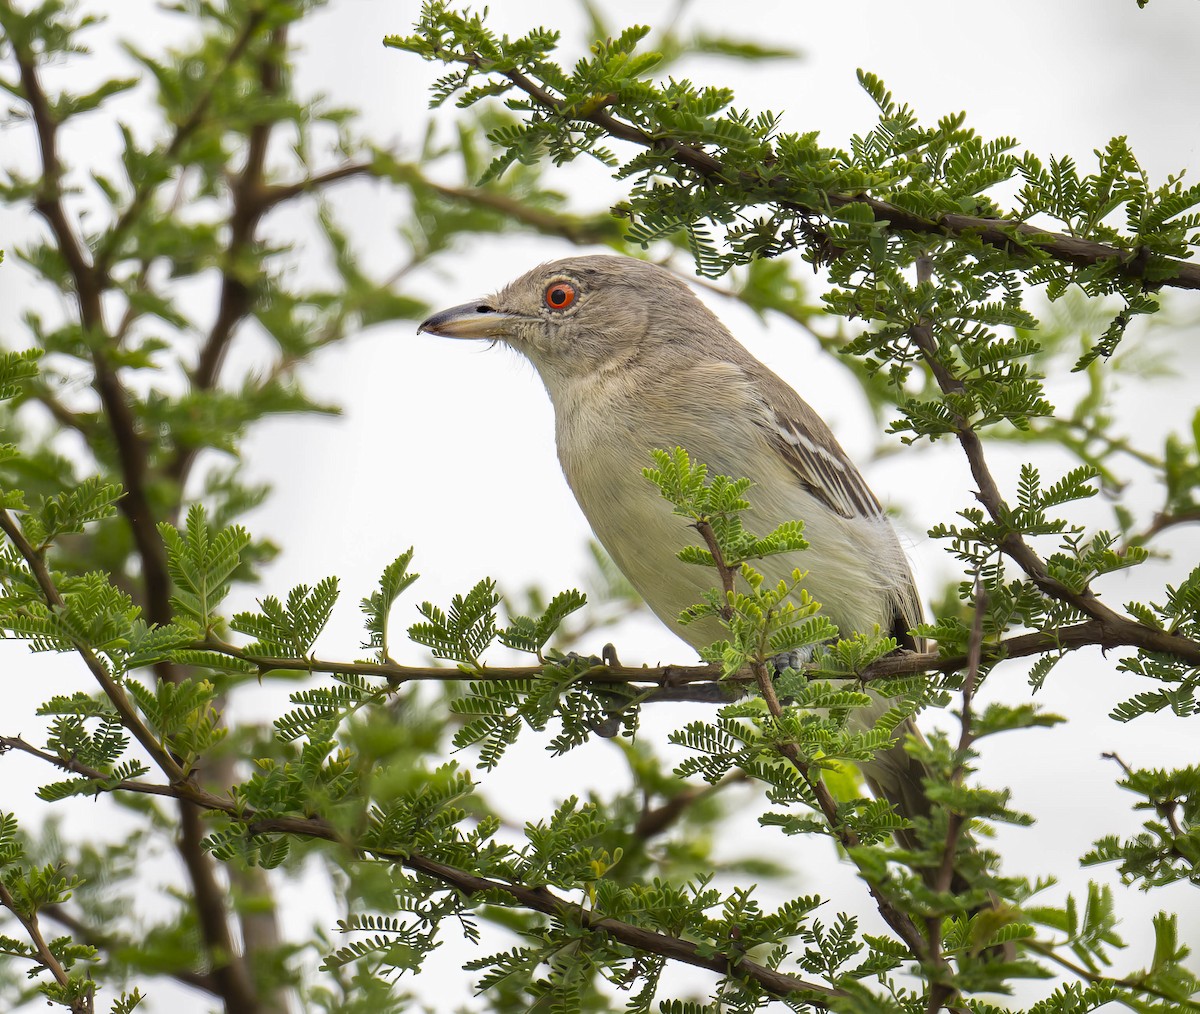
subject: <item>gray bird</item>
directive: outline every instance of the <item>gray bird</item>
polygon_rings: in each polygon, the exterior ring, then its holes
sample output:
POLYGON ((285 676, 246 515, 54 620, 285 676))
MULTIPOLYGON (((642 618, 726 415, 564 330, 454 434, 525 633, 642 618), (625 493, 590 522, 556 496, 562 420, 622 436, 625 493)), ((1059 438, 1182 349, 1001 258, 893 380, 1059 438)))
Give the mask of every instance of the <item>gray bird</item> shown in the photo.
MULTIPOLYGON (((918 647, 909 632, 922 618, 913 576, 896 534, 879 503, 822 419, 784 382, 750 354, 677 276, 659 266, 624 257, 583 255, 540 265, 491 296, 434 314, 418 330, 441 336, 501 341, 528 357, 542 378, 554 406, 558 455, 567 480, 601 544, 658 617, 685 641, 699 649, 725 636, 716 619, 680 625, 679 612, 700 601, 714 582, 711 571, 681 563, 675 556, 696 534, 640 473, 653 449, 682 447, 716 473, 753 479, 748 528, 763 534, 788 520, 802 519, 810 546, 798 564, 808 571, 804 585, 843 635, 879 629, 910 649, 918 647)), ((923 768, 902 749, 903 737, 917 732, 911 721, 896 730, 896 745, 880 753, 863 771, 871 787, 907 816, 927 815, 931 807, 922 787, 923 768)), ((795 557, 774 557, 760 562, 769 583, 786 578, 797 563, 795 557)), ((887 707, 882 700, 857 721, 868 724, 887 707)))

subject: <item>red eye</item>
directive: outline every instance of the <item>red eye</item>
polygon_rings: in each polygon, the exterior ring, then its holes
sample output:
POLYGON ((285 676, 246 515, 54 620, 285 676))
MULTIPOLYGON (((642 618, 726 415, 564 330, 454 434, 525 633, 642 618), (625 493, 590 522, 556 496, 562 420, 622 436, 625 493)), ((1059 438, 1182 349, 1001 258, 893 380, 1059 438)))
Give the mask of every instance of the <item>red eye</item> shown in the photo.
POLYGON ((571 283, 561 281, 553 283, 547 287, 544 296, 544 301, 547 307, 554 310, 563 310, 570 306, 576 298, 577 291, 571 283))

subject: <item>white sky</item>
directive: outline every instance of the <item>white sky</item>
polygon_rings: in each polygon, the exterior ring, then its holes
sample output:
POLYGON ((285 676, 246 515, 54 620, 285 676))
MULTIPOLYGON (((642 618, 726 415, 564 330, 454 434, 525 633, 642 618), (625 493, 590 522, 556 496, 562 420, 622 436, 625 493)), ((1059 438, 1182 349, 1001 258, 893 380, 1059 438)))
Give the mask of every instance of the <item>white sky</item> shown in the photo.
MULTIPOLYGON (((318 360, 305 376, 313 393, 346 406, 341 420, 284 418, 261 427, 245 448, 252 476, 273 483, 275 495, 248 523, 284 547, 263 588, 275 592, 334 573, 342 578, 343 601, 319 647, 327 657, 360 654, 359 598, 370 590, 383 566, 413 542, 422 579, 396 611, 396 630, 410 623, 422 598, 441 603, 487 574, 512 590, 536 583, 551 591, 578 583, 586 570, 588 532, 555 463, 549 405, 533 370, 512 355, 414 334, 415 323, 377 328, 318 360)), ((804 59, 791 64, 693 60, 676 73, 736 87, 738 107, 784 109, 783 129, 817 130, 834 146, 870 127, 874 108, 856 84, 855 67, 871 69, 927 120, 964 107, 983 136, 1011 134, 1040 156, 1071 154, 1084 166, 1111 135, 1124 133, 1154 180, 1182 167, 1199 172, 1200 5, 1191 0, 1153 0, 1145 11, 1132 0, 1018 0, 1002 6, 947 0, 860 0, 838 4, 698 1, 687 7, 687 24, 801 49, 804 59)), ((1012 785, 1014 805, 1039 817, 1034 829, 1003 831, 999 842, 1014 872, 1052 874, 1076 891, 1087 881, 1075 860, 1103 832, 1140 823, 1099 752, 1114 749, 1138 767, 1196 761, 1180 720, 1151 718, 1122 727, 1105 717, 1112 705, 1136 689, 1113 675, 1113 662, 1090 653, 1063 663, 1042 696, 1048 709, 1071 716, 1066 730, 1013 734, 985 744, 980 777, 986 785, 1012 785)), ((298 34, 300 89, 325 92, 335 104, 363 108, 363 132, 412 153, 428 121, 427 88, 438 69, 380 45, 382 35, 407 32, 419 4, 334 0, 298 34)), ((862 459, 875 445, 871 420, 846 373, 785 322, 762 323, 728 303, 710 302, 737 335, 827 417, 850 452, 862 459)), ((918 576, 932 589, 948 574, 944 552, 923 531, 971 502, 969 478, 953 447, 907 453, 864 468, 880 497, 903 508, 918 576)), ((484 787, 515 821, 542 815, 567 793, 606 792, 622 766, 608 743, 596 742, 551 765, 531 740, 484 787)), ((419 277, 420 292, 437 308, 490 291, 533 264, 568 252, 563 244, 530 236, 471 240, 419 277)), ((1194 327, 1170 339, 1184 377, 1129 386, 1115 407, 1125 427, 1154 448, 1168 428, 1187 429, 1195 404, 1194 327)), ((822 890, 836 907, 870 914, 863 889, 828 850, 758 830, 749 809, 726 853, 788 849, 797 855, 796 892, 822 890)), ((52 693, 87 686, 84 672, 68 660, 28 659, 20 645, 2 644, 10 733, 35 734, 32 708, 52 693)), ((351 184, 335 198, 368 265, 385 278, 401 257, 390 219, 404 204, 372 184, 351 184)), ((98 76, 120 59, 110 28, 151 50, 180 29, 143 0, 107 5, 111 24, 94 37, 98 57, 70 71, 98 76)), ((1160 907, 1180 911, 1191 942, 1200 944, 1200 923, 1184 887, 1148 896, 1115 885, 1130 948, 1118 968, 1131 971, 1148 956, 1149 915, 1160 907)), ((514 34, 548 21, 564 30, 567 64, 577 51, 583 21, 568 3, 549 8, 524 1, 492 4, 492 26, 514 34)), ((611 634, 624 660, 690 662, 691 652, 650 618, 611 634)), ((0 271, 0 328, 10 334, 25 295, 23 271, 11 251, 31 225, 7 212, 0 219, 0 238, 10 254, 0 271)), ((440 1013, 469 996, 458 948, 444 947, 414 988, 440 1013)), ((42 810, 31 791, 50 774, 19 758, 4 757, 1 806, 32 822, 42 810)), ((117 133, 106 117, 91 116, 67 140, 71 156, 89 168, 115 152, 117 133)), ((1149 594, 1191 567, 1198 541, 1185 535, 1178 561, 1112 585, 1114 602, 1149 594)), ((600 172, 581 165, 553 181, 585 209, 617 191, 600 172)), ((604 6, 614 26, 661 21, 676 4, 612 2, 604 6)), ((97 836, 112 834, 111 806, 81 804, 66 820, 72 833, 97 836)), ((201 997, 154 984, 147 1011, 190 1014, 208 1009, 201 997)), ((292 926, 333 919, 307 883, 287 899, 292 926)), ((1027 698, 1023 670, 1000 668, 986 687, 989 697, 1014 702, 1027 698)), ((1037 449, 1021 455, 1002 448, 992 459, 1005 482, 1027 456, 1053 474, 1065 462, 1037 449)), ((248 714, 272 714, 287 688, 269 685, 242 704, 248 714)), ((22 128, 0 133, 0 162, 18 158, 30 139, 22 128)), ((652 708, 643 735, 658 743, 680 720, 652 708)), ((1135 487, 1134 502, 1151 512, 1158 492, 1135 487)), ((1195 296, 1176 301, 1181 317, 1196 318, 1195 296)), ((229 362, 231 373, 253 360, 250 349, 229 362)), ((245 590, 236 605, 252 605, 256 590, 245 590)))

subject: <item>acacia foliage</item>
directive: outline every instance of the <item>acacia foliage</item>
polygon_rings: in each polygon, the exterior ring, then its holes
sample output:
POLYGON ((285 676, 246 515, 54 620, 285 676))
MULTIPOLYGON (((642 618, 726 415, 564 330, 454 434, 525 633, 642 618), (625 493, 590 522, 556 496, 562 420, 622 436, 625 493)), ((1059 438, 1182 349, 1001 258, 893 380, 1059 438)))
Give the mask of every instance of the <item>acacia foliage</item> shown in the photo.
MULTIPOLYGON (((772 113, 733 112, 729 89, 653 78, 686 50, 758 58, 784 55, 755 45, 634 29, 608 34, 570 71, 554 63, 555 31, 498 38, 479 16, 428 3, 413 34, 393 44, 452 66, 433 94, 469 109, 451 156, 468 180, 456 186, 431 179, 432 142, 408 161, 359 137, 348 113, 292 93, 288 32, 312 7, 278 0, 186 5, 196 37, 173 54, 130 53, 156 88, 163 132, 149 145, 126 129, 120 167, 65 166, 55 137, 133 85, 117 77, 84 94, 44 92, 44 63, 81 54, 91 23, 54 0, 23 10, 0 0, 5 87, 29 121, 44 171, 0 178, 0 198, 38 213, 45 231, 17 252, 47 290, 72 297, 56 320, 29 313, 0 362, 6 444, 0 451, 0 623, 8 635, 76 660, 79 689, 42 705, 49 731, 36 743, 3 729, 3 745, 57 767, 40 798, 116 795, 144 820, 127 845, 104 848, 23 833, 0 817, 0 879, 9 1002, 40 993, 73 1010, 131 1011, 160 975, 185 983, 231 1012, 286 1010, 290 991, 311 1011, 417 1010, 400 985, 449 937, 488 943, 469 963, 485 1010, 751 1011, 763 1006, 848 1011, 1001 1010, 978 996, 1061 973, 1029 1011, 1084 1011, 1116 999, 1136 1011, 1195 1009, 1198 985, 1170 912, 1137 929, 1156 942, 1147 968, 1115 970, 1116 898, 1104 882, 1058 907, 1039 903, 1037 871, 1005 870, 978 832, 1029 818, 971 775, 978 740, 1062 721, 1026 700, 975 708, 972 695, 994 669, 1031 656, 1035 691, 1065 651, 1119 647, 1131 694, 1113 709, 1121 722, 1160 710, 1194 722, 1200 661, 1200 569, 1149 603, 1109 604, 1103 578, 1141 563, 1163 534, 1196 517, 1200 428, 1143 457, 1163 482, 1163 510, 1149 527, 1117 504, 1110 531, 1085 531, 1071 511, 1117 478, 1106 454, 1130 447, 1107 419, 1106 396, 1130 319, 1158 312, 1157 289, 1192 285, 1198 191, 1175 179, 1151 186, 1123 142, 1107 145, 1094 174, 978 138, 957 115, 928 127, 864 73, 879 121, 841 150, 777 132, 772 113), (336 577, 320 575, 231 616, 225 601, 275 550, 242 523, 267 492, 238 472, 235 454, 250 426, 272 413, 329 411, 305 395, 296 368, 366 326, 425 312, 398 284, 465 233, 513 226, 579 242, 683 243, 710 277, 736 269, 735 296, 806 325, 861 378, 871 403, 907 441, 958 440, 973 469, 980 501, 934 530, 962 571, 956 595, 920 633, 937 638, 938 652, 899 657, 877 630, 836 642, 803 586, 803 519, 767 534, 746 527, 755 490, 745 477, 712 475, 681 448, 659 448, 645 474, 700 537, 679 563, 713 571, 713 592, 689 613, 722 617, 729 636, 705 653, 712 666, 651 669, 564 653, 600 606, 574 589, 512 605, 487 577, 443 604, 424 601, 406 635, 438 664, 397 665, 392 607, 417 581, 412 550, 388 564, 362 602, 364 658, 327 659, 315 647, 342 594, 336 577), (867 933, 838 897, 786 896, 777 836, 759 860, 719 865, 709 851, 731 786, 757 785, 763 826, 836 842, 888 929, 867 933), (615 736, 631 785, 504 826, 482 783, 516 741, 545 731, 554 756, 615 736), (373 278, 320 194, 355 176, 386 180, 411 195, 410 262, 394 281, 373 278), (962 733, 910 744, 932 773, 933 817, 913 820, 864 795, 853 773, 914 712, 954 705, 962 733), (1039 322, 1028 307, 1039 286, 1053 299, 1120 297, 1107 327, 1076 359, 1091 387, 1074 407, 1055 409, 1039 377, 1074 344, 1076 314, 1039 322), (325 864, 342 906, 338 937, 284 935, 272 920, 279 878, 312 858, 325 864), (617 215, 566 213, 538 162, 564 163, 594 153, 630 183, 617 215), (300 288, 287 245, 264 239, 263 220, 308 194, 336 271, 327 287, 300 288), (1049 482, 1030 464, 1011 492, 990 480, 984 438, 1062 445, 1080 465, 1049 482), (131 913, 145 851, 167 841, 187 869, 171 918, 141 922, 131 913), (635 733, 641 709, 679 698, 711 701, 713 714, 673 733, 687 759, 671 768, 635 733), (246 685, 278 677, 304 680, 268 730, 228 725, 228 701, 246 685), (252 321, 272 340, 265 374, 225 377, 225 354, 252 321), (807 298, 785 255, 794 250, 826 271, 825 307, 856 325, 831 324, 807 298), (87 439, 88 455, 67 457, 29 431, 38 410, 87 439), (183 312, 179 285, 200 277, 217 281, 220 297, 204 319, 183 312), (793 581, 766 587, 755 561, 779 553, 797 561, 793 581), (812 663, 771 680, 763 667, 777 652, 816 648, 812 663), (847 726, 869 700, 863 682, 892 703, 866 732, 847 726), (81 232, 67 196, 81 186, 104 210, 81 232), (1019 177, 1019 205, 1005 210, 987 191, 1019 177), (267 162, 271 136, 291 139, 293 161, 267 162), (662 974, 675 963, 706 971, 694 986, 662 974), (295 952, 319 947, 321 972, 306 976, 295 952), (99 400, 69 398, 80 376, 99 400), (489 663, 503 647, 522 664, 489 663), (451 748, 470 748, 477 776, 451 748)), ((1083 858, 1147 889, 1197 880, 1196 771, 1126 769, 1122 780, 1152 817, 1134 839, 1106 836, 1083 858)), ((629 593, 609 568, 599 595, 618 609, 629 593)))

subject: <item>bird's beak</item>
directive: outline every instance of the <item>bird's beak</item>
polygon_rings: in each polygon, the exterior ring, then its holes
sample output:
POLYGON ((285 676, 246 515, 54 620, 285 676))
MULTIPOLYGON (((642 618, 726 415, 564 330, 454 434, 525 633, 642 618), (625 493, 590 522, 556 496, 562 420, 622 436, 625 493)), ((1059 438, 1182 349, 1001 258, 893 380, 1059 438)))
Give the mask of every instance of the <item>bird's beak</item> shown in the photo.
POLYGON ((438 336, 468 339, 504 339, 511 333, 512 326, 522 318, 517 315, 500 312, 478 302, 472 302, 450 308, 435 314, 422 322, 417 333, 427 332, 438 336))

